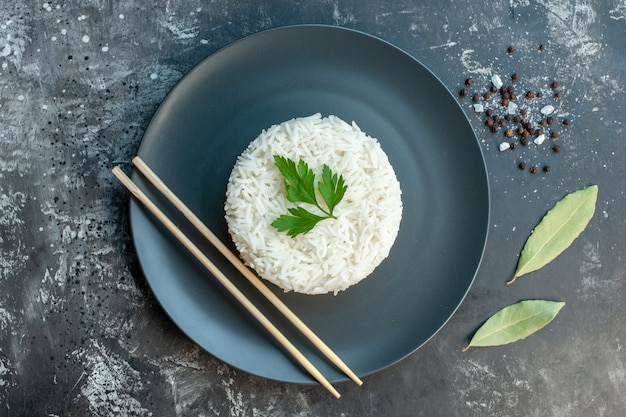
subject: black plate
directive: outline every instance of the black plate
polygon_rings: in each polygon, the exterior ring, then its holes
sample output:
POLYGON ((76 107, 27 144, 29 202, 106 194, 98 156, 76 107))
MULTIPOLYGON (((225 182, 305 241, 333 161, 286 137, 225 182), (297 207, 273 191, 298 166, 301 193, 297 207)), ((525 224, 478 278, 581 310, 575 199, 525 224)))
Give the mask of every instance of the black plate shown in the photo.
MULTIPOLYGON (((176 86, 157 111, 145 134, 138 153, 224 242, 231 242, 225 223, 223 209, 227 180, 236 158, 262 129, 289 119, 315 113, 334 114, 349 122, 354 121, 366 132, 379 140, 395 169, 402 188, 404 209, 400 232, 389 256, 368 279, 338 295, 298 295, 270 287, 361 377, 405 358, 433 336, 455 312, 471 285, 483 253, 489 218, 489 189, 483 158, 473 131, 459 105, 437 78, 412 57, 386 42, 360 32, 334 27, 305 25, 273 29, 239 40, 205 59, 176 86)), ((244 371, 270 379, 296 383, 310 383, 314 380, 291 359, 184 249, 133 201, 130 208, 132 232, 140 263, 153 292, 173 321, 197 344, 221 360, 244 371)), ((332 382, 346 379, 271 309, 247 282, 242 281, 210 245, 200 245, 215 260, 332 382)), ((150 192, 140 175, 133 172, 133 179, 150 192)), ((171 209, 168 214, 184 223, 171 209)))

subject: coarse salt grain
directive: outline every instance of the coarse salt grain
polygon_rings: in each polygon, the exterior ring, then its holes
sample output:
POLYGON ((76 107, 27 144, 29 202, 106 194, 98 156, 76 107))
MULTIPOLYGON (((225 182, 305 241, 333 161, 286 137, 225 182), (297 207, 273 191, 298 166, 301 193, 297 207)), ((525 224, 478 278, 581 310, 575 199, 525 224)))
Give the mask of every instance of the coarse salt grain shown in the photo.
POLYGON ((491 81, 494 86, 499 89, 500 88, 503 86, 503 83, 500 77, 496 74, 491 77, 491 81))
POLYGON ((510 143, 505 141, 499 144, 499 149, 501 152, 506 150, 510 148, 510 143))
POLYGON ((473 105, 474 109, 474 111, 479 113, 484 111, 484 107, 482 103, 478 103, 473 105))
POLYGON ((515 115, 516 114, 518 109, 518 105, 515 103, 511 101, 510 101, 507 108, 507 113, 511 115, 515 115))
POLYGON ((554 106, 550 105, 548 105, 541 108, 540 113, 544 115, 549 115, 553 113, 555 109, 554 106))
POLYGON ((546 135, 544 134, 540 134, 533 142, 537 145, 541 145, 545 140, 546 139, 546 135))

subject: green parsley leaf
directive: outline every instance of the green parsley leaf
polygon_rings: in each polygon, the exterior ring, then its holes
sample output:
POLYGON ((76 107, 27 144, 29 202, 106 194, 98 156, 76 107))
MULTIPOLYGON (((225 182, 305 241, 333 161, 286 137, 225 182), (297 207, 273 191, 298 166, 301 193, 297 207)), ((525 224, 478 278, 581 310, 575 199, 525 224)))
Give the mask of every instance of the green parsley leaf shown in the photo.
POLYGON ((325 215, 321 216, 310 212, 302 207, 288 208, 290 215, 284 214, 278 217, 271 225, 281 232, 286 232, 291 237, 310 231, 319 221, 329 218, 336 218, 333 214, 334 209, 344 196, 347 189, 343 177, 336 174, 325 164, 322 170, 322 179, 318 183, 317 189, 327 207, 325 208, 318 203, 315 186, 315 174, 304 161, 300 160, 297 164, 290 159, 278 155, 274 155, 275 164, 283 176, 288 201, 295 203, 305 203, 314 205, 325 215))
POLYGON ((325 164, 322 171, 322 180, 318 184, 318 189, 329 210, 330 215, 332 216, 334 207, 341 201, 347 189, 342 176, 338 177, 337 174, 333 174, 332 170, 325 164))
POLYGON ((302 233, 306 233, 311 230, 320 221, 329 217, 318 216, 301 207, 297 207, 288 209, 291 215, 284 214, 279 217, 270 224, 281 232, 286 232, 290 237, 294 237, 302 233))
POLYGON ((301 160, 296 167, 295 162, 290 159, 275 155, 274 158, 275 164, 279 169, 284 178, 287 192, 287 199, 291 202, 302 202, 317 205, 314 186, 314 179, 315 175, 305 162, 301 160))

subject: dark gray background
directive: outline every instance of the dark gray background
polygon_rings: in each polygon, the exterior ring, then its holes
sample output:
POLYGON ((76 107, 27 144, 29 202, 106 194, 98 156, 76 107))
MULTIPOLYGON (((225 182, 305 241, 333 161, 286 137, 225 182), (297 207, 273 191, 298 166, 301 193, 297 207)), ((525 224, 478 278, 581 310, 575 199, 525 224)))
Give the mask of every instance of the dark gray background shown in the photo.
POLYGON ((0 390, 0 415, 243 416, 616 416, 626 414, 625 287, 624 251, 626 238, 624 180, 626 162, 623 123, 626 74, 626 1, 562 0, 492 2, 410 1, 173 1, 148 3, 135 1, 3 2, 0 6, 0 390), (204 58, 229 42, 264 29, 295 23, 322 23, 358 29, 389 41, 420 60, 455 93, 469 75, 479 91, 488 85, 489 75, 520 73, 519 89, 545 90, 552 80, 560 81, 563 98, 555 102, 559 119, 570 118, 573 124, 560 130, 561 153, 555 154, 545 145, 498 152, 503 133, 489 133, 466 99, 460 100, 477 133, 486 160, 492 193, 492 214, 485 257, 468 296, 448 325, 420 350, 399 363, 366 379, 363 388, 348 382, 336 386, 344 396, 338 401, 318 386, 298 386, 263 380, 226 366, 196 347, 173 325, 155 301, 138 267, 128 230, 128 196, 109 171, 117 163, 127 168, 155 109, 178 80, 204 58), (599 184, 597 211, 588 228, 565 253, 547 267, 508 286, 520 250, 534 225, 559 198, 589 184, 599 184), (503 347, 461 351, 476 328, 495 311, 520 299, 545 298, 568 303, 550 327, 523 341, 503 347), (517 170, 519 161, 552 167, 548 175, 517 170), (511 55, 505 50, 513 43, 517 50, 511 55))

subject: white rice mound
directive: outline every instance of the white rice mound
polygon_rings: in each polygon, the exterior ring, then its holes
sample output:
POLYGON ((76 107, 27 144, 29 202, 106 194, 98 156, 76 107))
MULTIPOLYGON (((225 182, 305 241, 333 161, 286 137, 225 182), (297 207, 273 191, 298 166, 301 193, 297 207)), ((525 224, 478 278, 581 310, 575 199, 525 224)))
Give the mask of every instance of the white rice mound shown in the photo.
POLYGON ((337 293, 363 280, 387 257, 398 233, 402 215, 401 189, 392 166, 377 140, 363 133, 355 123, 351 125, 335 116, 322 117, 319 113, 314 115, 290 120, 263 131, 238 158, 229 178, 225 207, 225 216, 231 236, 244 262, 260 276, 287 291, 309 294, 337 293), (347 187, 344 197, 336 206, 333 213, 338 218, 321 220, 311 231, 293 238, 270 225, 281 214, 288 214, 288 208, 300 205, 313 213, 321 215, 316 207, 305 203, 292 203, 287 200, 283 176, 274 164, 274 155, 290 158, 296 163, 303 159, 315 173, 315 185, 320 180, 323 164, 328 165, 333 172, 343 176, 347 187))

